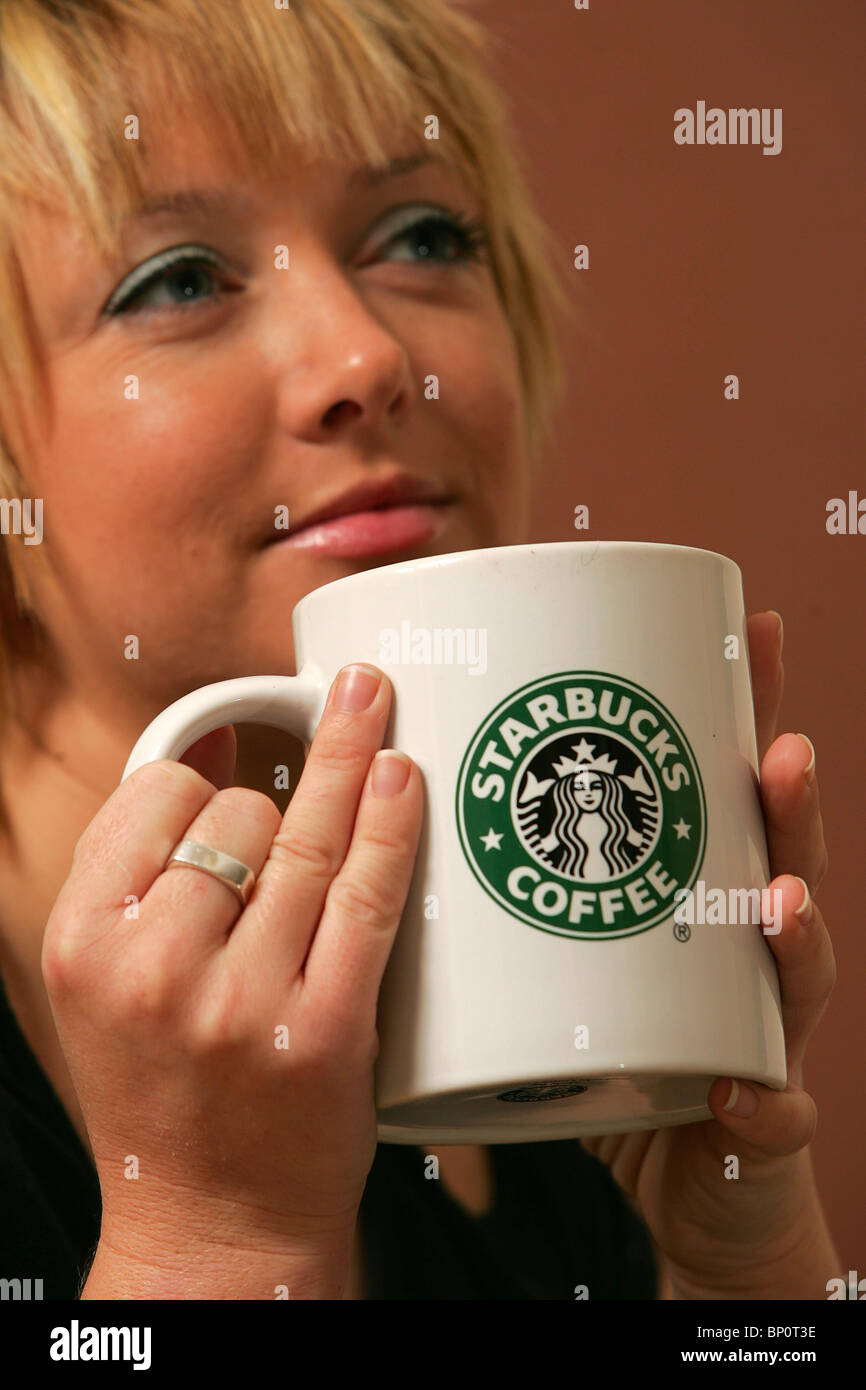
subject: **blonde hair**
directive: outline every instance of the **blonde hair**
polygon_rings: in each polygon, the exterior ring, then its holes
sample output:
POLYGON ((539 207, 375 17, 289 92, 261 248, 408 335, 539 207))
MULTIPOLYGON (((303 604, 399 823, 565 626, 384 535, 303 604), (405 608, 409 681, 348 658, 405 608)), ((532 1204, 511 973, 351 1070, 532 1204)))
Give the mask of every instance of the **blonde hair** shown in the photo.
MULTIPOLYGON (((228 123, 256 168, 276 168, 287 140, 316 156, 384 166, 389 158, 378 131, 417 132, 419 148, 457 164, 480 201, 494 278, 514 340, 521 378, 526 451, 534 464, 547 435, 552 411, 564 382, 552 315, 570 306, 554 266, 557 253, 548 230, 534 210, 498 89, 485 68, 491 36, 456 0, 290 0, 280 9, 274 0, 241 0, 203 4, 195 0, 0 0, 0 403, 39 401, 42 388, 15 242, 15 205, 22 199, 72 207, 102 253, 116 248, 118 224, 147 193, 141 174, 149 143, 144 121, 137 140, 124 139, 124 121, 156 102, 181 116, 203 96, 228 123), (425 140, 425 120, 433 114, 439 119, 439 140, 425 140)), ((9 615, 26 608, 30 598, 16 557, 20 538, 11 535, 0 556, 0 667, 5 663, 9 615)), ((13 453, 11 409, 4 408, 0 428, 0 490, 7 499, 22 495, 22 479, 13 453)))

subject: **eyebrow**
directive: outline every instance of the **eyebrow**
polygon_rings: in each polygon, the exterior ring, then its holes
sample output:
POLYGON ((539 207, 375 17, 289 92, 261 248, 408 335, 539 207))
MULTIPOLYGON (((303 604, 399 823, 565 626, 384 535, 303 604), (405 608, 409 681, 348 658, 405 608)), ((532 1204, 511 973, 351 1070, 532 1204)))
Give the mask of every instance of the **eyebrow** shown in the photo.
MULTIPOLYGON (((127 221, 137 221, 167 213, 178 215, 188 213, 224 213, 249 214, 253 207, 250 199, 233 191, 216 189, 183 189, 175 191, 156 193, 146 198, 133 208, 127 221)), ((415 154, 395 157, 383 166, 369 166, 353 171, 346 182, 349 188, 368 188, 375 187, 395 177, 405 176, 419 168, 434 161, 430 154, 423 152, 415 154)))
POLYGON ((383 167, 367 166, 353 172, 348 181, 350 187, 368 187, 375 186, 394 177, 404 176, 423 166, 434 162, 432 155, 426 152, 420 152, 403 156, 397 156, 388 161, 383 167))

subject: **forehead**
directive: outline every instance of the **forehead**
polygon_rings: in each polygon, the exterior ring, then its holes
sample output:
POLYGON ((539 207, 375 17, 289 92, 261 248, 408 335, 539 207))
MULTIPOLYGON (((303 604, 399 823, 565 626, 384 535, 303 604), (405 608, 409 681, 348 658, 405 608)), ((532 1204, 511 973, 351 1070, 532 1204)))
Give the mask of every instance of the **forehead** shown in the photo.
MULTIPOLYGON (((323 153, 282 136, 278 146, 251 151, 231 121, 204 101, 184 118, 180 137, 177 122, 160 113, 146 123, 149 138, 136 159, 135 180, 116 182, 113 192, 104 191, 104 205, 109 217, 112 252, 119 243, 124 225, 165 212, 241 212, 267 195, 291 198, 293 184, 299 185, 299 206, 310 206, 317 193, 362 193, 423 167, 467 191, 475 191, 461 162, 430 146, 412 130, 381 132, 381 158, 340 150, 323 153)), ((79 226, 67 233, 88 241, 89 224, 72 198, 54 198, 50 205, 30 205, 28 217, 62 219, 79 226)))
MULTIPOLYGON (((134 179, 117 181, 103 193, 112 227, 120 234, 124 223, 156 203, 162 212, 161 197, 190 189, 239 195, 242 188, 278 193, 291 192, 293 178, 305 178, 333 180, 335 185, 347 184, 354 172, 368 165, 362 157, 339 151, 326 155, 290 140, 285 135, 270 149, 250 151, 230 117, 204 97, 182 114, 169 112, 157 105, 138 114, 137 138, 130 139, 130 158, 135 160, 134 179)), ((54 190, 49 200, 22 199, 18 206, 16 241, 22 261, 30 250, 35 258, 57 247, 56 238, 63 235, 63 260, 68 261, 85 250, 96 251, 90 226, 74 199, 54 190)), ((396 131, 381 134, 385 162, 396 157, 430 161, 443 172, 460 178, 460 170, 408 131, 398 144, 396 131)), ((310 196, 311 183, 304 185, 304 201, 310 196)))
POLYGON ((129 113, 138 117, 138 130, 125 130, 120 156, 127 155, 132 179, 142 190, 156 186, 194 186, 208 181, 208 176, 234 177, 247 181, 277 179, 302 166, 350 169, 385 161, 392 153, 414 151, 461 166, 466 163, 459 141, 446 129, 435 143, 425 139, 414 108, 420 94, 406 95, 406 108, 397 120, 364 101, 363 117, 358 117, 357 100, 344 90, 320 91, 324 78, 317 72, 303 98, 299 92, 285 100, 283 111, 273 111, 264 100, 227 95, 220 85, 208 86, 205 77, 199 77, 189 96, 180 97, 168 87, 169 78, 151 51, 136 75, 136 91, 141 93, 140 103, 133 100, 129 113))
POLYGON ((172 175, 182 181, 214 170, 240 172, 249 165, 249 157, 242 146, 233 124, 215 104, 203 96, 182 112, 169 113, 158 103, 138 114, 138 132, 130 153, 139 166, 141 181, 144 186, 172 175))

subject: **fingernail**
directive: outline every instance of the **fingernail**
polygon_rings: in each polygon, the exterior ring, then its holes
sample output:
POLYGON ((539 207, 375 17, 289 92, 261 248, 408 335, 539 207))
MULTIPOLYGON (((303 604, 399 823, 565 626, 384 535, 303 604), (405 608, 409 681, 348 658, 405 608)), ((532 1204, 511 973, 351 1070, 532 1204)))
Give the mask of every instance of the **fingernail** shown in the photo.
POLYGON ((744 1083, 740 1083, 735 1079, 731 1079, 731 1092, 723 1109, 736 1116, 746 1118, 754 1115, 758 1107, 758 1097, 753 1088, 744 1083))
POLYGON ((802 885, 804 892, 804 897, 800 907, 793 910, 803 925, 808 925, 812 918, 813 914, 813 907, 810 893, 807 885, 801 877, 795 876, 802 885))
POLYGON ((798 733, 798 736, 804 740, 810 751, 810 761, 804 769, 804 775, 806 784, 810 786, 814 784, 815 780, 815 749, 810 739, 804 733, 798 733))
POLYGON ((781 615, 775 610, 768 610, 771 614, 777 618, 779 626, 778 631, 778 655, 781 656, 783 645, 783 621, 781 615))
POLYGON ((379 750, 374 759, 372 773, 372 790, 377 795, 385 797, 394 795, 403 790, 407 783, 410 769, 410 761, 406 755, 395 750, 379 750))
POLYGON ((369 707, 375 697, 381 678, 379 673, 371 666, 361 663, 346 667, 340 672, 335 693, 335 707, 344 712, 359 712, 369 707))

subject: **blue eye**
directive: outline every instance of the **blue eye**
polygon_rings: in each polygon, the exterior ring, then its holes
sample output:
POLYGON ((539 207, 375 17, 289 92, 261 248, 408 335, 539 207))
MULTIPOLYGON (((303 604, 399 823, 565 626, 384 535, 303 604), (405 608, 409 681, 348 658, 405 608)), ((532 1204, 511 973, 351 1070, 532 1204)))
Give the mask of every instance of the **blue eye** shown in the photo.
MULTIPOLYGON (((151 296, 152 290, 159 286, 177 289, 180 298, 169 298, 169 305, 149 304, 148 308, 162 309, 166 307, 183 310, 210 301, 219 295, 208 295, 203 299, 196 294, 196 287, 201 288, 202 279, 213 284, 215 280, 214 269, 223 267, 223 261, 205 246, 192 246, 169 249, 133 271, 112 294, 101 312, 107 316, 137 312, 140 302, 151 296)), ((217 294, 229 292, 223 287, 217 294)))
POLYGON ((410 225, 392 237, 387 244, 391 246, 407 240, 414 241, 418 260, 455 262, 483 260, 487 239, 483 224, 480 219, 472 219, 461 216, 437 212, 432 212, 418 218, 410 225), (451 241, 452 253, 436 254, 437 247, 442 250, 443 244, 451 241))

